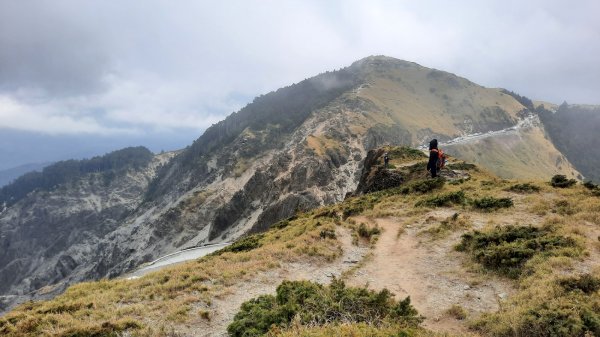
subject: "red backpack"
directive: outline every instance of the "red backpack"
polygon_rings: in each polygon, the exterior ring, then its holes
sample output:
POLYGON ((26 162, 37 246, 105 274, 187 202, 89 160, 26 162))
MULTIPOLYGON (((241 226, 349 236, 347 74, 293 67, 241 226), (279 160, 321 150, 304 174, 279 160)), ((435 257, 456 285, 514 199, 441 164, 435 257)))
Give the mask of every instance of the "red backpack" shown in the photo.
POLYGON ((442 149, 433 149, 430 151, 435 152, 439 153, 438 154, 438 160, 436 165, 438 170, 444 169, 446 161, 446 156, 442 149))

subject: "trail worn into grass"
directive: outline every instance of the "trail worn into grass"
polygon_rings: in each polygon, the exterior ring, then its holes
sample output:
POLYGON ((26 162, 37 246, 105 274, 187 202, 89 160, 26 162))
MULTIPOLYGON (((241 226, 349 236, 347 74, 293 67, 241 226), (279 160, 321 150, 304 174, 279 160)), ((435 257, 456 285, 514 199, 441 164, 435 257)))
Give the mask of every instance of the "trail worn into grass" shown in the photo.
POLYGON ((242 303, 261 295, 274 294, 278 285, 285 280, 308 280, 328 285, 333 277, 338 277, 361 261, 369 251, 369 246, 357 246, 352 243, 351 230, 344 228, 338 228, 336 232, 339 243, 343 252, 341 257, 330 263, 324 262, 319 264, 303 263, 286 263, 276 268, 260 274, 248 281, 242 280, 231 288, 231 292, 213 301, 209 308, 195 308, 194 311, 205 310, 210 311, 210 321, 195 314, 196 318, 189 320, 185 326, 181 326, 176 329, 176 334, 183 336, 227 336, 226 328, 232 322, 242 303))
MULTIPOLYGON (((469 317, 475 317, 484 312, 497 310, 499 306, 499 299, 508 296, 512 289, 511 282, 487 275, 485 281, 473 273, 469 273, 463 265, 465 257, 454 251, 453 246, 459 241, 460 233, 452 233, 448 239, 432 241, 418 234, 422 229, 432 225, 427 222, 403 225, 401 220, 390 218, 378 218, 373 220, 357 216, 356 221, 379 225, 383 230, 374 250, 372 258, 366 265, 349 276, 348 283, 357 286, 367 285, 373 289, 388 288, 400 299, 410 295, 412 303, 425 318, 424 326, 434 331, 464 334, 468 332, 465 322, 451 317, 444 312, 453 305, 461 305, 468 313, 469 317), (402 234, 398 235, 400 229, 402 234)), ((438 210, 431 212, 430 216, 443 218, 454 214, 452 210, 438 210)))

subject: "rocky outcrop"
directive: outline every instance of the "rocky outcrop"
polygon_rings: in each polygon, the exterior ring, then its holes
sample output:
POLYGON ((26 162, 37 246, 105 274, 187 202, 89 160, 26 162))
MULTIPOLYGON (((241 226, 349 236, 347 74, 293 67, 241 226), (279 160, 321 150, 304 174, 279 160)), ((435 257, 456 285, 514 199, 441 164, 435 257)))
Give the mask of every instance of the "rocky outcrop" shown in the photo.
POLYGON ((359 193, 370 193, 379 191, 400 186, 405 180, 402 175, 394 170, 389 170, 383 167, 376 167, 366 178, 364 184, 358 188, 359 193))
POLYGON ((356 190, 355 194, 362 194, 369 193, 400 186, 405 180, 399 172, 393 170, 389 170, 383 166, 383 156, 386 151, 383 147, 378 149, 370 150, 365 159, 360 180, 356 190))

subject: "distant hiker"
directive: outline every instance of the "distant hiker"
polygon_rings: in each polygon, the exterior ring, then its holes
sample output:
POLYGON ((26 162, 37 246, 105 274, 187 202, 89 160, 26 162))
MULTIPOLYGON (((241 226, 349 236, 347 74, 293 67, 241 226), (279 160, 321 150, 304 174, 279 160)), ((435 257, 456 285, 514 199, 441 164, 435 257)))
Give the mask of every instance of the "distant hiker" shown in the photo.
POLYGON ((389 157, 387 152, 385 153, 384 154, 384 166, 387 170, 389 162, 389 157))
POLYGON ((430 155, 429 157, 429 161, 427 165, 427 171, 431 172, 432 179, 436 177, 439 166, 438 167, 439 156, 438 143, 437 139, 434 139, 430 141, 429 146, 430 155))

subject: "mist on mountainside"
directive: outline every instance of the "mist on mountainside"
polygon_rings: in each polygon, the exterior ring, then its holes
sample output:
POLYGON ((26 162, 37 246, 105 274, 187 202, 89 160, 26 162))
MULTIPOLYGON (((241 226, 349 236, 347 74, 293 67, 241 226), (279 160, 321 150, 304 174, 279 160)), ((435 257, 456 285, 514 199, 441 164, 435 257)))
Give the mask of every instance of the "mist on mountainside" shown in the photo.
POLYGON ((584 176, 588 180, 600 182, 600 146, 598 146, 600 134, 600 106, 578 105, 570 105, 565 102, 554 112, 540 106, 536 110, 544 124, 553 142, 556 146, 577 168, 584 176))
POLYGON ((85 133, 65 134, 51 134, 11 129, 0 128, 0 170, 5 170, 28 164, 55 162, 63 160, 89 158, 131 146, 143 146, 156 153, 181 149, 188 145, 201 134, 203 130, 190 130, 175 132, 166 131, 153 133, 149 131, 145 131, 138 134, 111 134, 101 135, 85 133))

